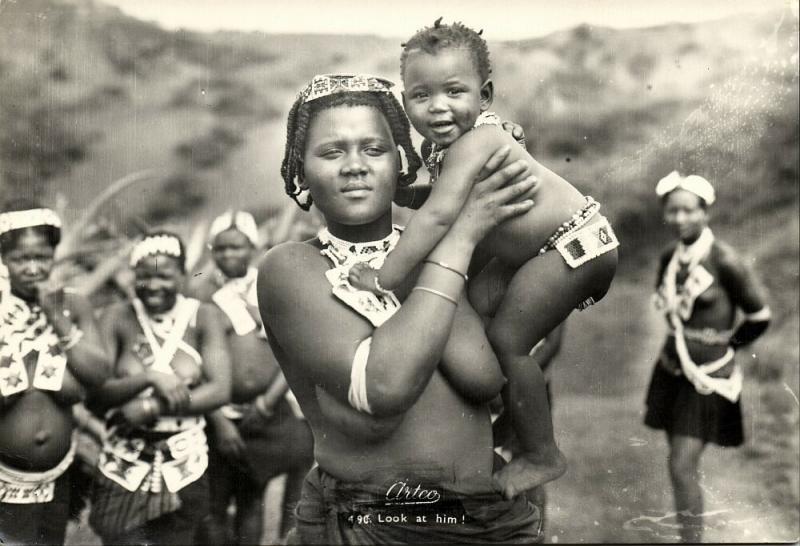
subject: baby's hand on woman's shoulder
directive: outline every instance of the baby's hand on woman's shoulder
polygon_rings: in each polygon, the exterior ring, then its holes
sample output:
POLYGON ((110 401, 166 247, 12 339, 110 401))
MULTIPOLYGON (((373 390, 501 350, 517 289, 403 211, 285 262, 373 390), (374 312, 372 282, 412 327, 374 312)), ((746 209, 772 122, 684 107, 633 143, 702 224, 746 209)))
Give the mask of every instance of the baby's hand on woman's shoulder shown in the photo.
POLYGON ((507 120, 502 122, 502 127, 504 131, 511 134, 516 141, 523 147, 526 147, 526 143, 525 134, 523 127, 515 122, 507 120))
POLYGON ((355 263, 350 269, 348 279, 349 283, 356 289, 369 291, 376 294, 381 294, 381 293, 376 282, 378 278, 378 271, 365 263, 355 263))

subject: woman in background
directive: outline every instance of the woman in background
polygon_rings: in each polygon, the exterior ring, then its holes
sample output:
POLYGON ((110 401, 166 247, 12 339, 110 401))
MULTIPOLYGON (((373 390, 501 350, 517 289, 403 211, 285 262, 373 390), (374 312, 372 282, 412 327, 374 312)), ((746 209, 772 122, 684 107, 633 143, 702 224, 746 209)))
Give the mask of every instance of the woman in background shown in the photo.
POLYGON ((665 315, 671 331, 655 367, 647 396, 646 426, 666 431, 669 444, 668 461, 681 537, 684 542, 699 542, 702 537, 703 500, 699 480, 699 459, 708 442, 724 446, 739 446, 744 442, 740 400, 742 373, 735 357, 737 349, 756 340, 767 328, 770 316, 760 285, 741 257, 728 245, 716 239, 708 225, 708 207, 715 202, 715 191, 708 181, 697 175, 682 176, 674 171, 657 184, 656 193, 662 200, 664 220, 679 240, 661 256, 655 302, 665 315))
POLYGON ((133 248, 130 264, 135 273, 135 298, 108 308, 104 316, 103 331, 114 364, 113 375, 91 400, 91 406, 96 413, 105 417, 107 431, 98 465, 100 474, 93 490, 90 523, 106 544, 191 544, 194 540, 196 527, 209 511, 208 454, 204 415, 229 402, 231 375, 222 317, 218 308, 181 295, 185 272, 185 252, 181 240, 169 232, 157 232, 147 236, 133 248))
POLYGON ((69 514, 70 482, 68 470, 74 458, 72 405, 83 399, 86 389, 100 386, 108 375, 108 361, 88 300, 65 289, 47 285, 54 263, 54 254, 61 237, 61 221, 53 211, 24 200, 8 203, 0 217, 0 255, 8 273, 8 286, 0 294, 0 451, 0 544, 63 544, 69 514))
POLYGON ((191 286, 192 295, 217 306, 228 319, 225 325, 232 369, 231 403, 208 414, 210 425, 210 514, 203 526, 199 542, 213 544, 247 544, 260 543, 263 525, 265 487, 272 478, 287 473, 279 535, 284 536, 293 525, 293 509, 299 499, 302 483, 313 462, 313 437, 306 421, 294 413, 287 398, 288 386, 267 341, 259 316, 256 288, 257 270, 250 265, 259 246, 257 225, 252 215, 243 211, 229 211, 216 218, 211 226, 208 238, 216 270, 212 275, 199 275, 191 286), (229 508, 232 500, 236 506, 235 517, 229 522, 229 508))

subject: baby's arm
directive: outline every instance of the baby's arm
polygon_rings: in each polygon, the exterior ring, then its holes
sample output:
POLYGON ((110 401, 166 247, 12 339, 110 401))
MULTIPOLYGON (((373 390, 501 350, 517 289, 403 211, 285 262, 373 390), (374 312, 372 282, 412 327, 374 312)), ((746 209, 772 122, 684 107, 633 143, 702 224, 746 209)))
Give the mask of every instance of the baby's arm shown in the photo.
MULTIPOLYGON (((476 180, 480 179, 479 174, 491 174, 481 170, 492 155, 507 147, 508 152, 502 155, 502 162, 494 166, 494 170, 510 163, 509 159, 517 159, 524 150, 515 143, 512 136, 495 127, 482 127, 467 133, 451 146, 447 153, 438 182, 433 185, 430 196, 409 222, 395 249, 390 253, 377 276, 381 287, 387 290, 395 289, 414 268, 425 259, 450 228, 458 216, 476 180)), ((527 176, 527 163, 521 165, 517 181, 527 176)))

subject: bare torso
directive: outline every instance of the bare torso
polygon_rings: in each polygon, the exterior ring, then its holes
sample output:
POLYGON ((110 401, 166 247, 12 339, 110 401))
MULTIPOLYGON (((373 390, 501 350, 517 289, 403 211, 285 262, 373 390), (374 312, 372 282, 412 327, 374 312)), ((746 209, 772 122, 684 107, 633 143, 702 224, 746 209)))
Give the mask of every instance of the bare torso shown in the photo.
MULTIPOLYGON (((260 335, 261 329, 261 319, 257 307, 248 306, 248 312, 257 324, 257 328, 248 334, 238 335, 229 323, 226 328, 228 345, 230 352, 232 368, 232 384, 231 401, 235 403, 247 403, 266 390, 280 371, 277 362, 267 341, 260 335)), ((219 288, 218 284, 209 279, 205 279, 192 286, 192 294, 202 301, 211 302, 212 296, 219 288)))
MULTIPOLYGON (((10 466, 24 470, 38 471, 54 468, 64 457, 70 448, 73 426, 72 405, 84 398, 85 390, 68 368, 64 372, 62 385, 59 391, 40 390, 31 386, 28 390, 3 399, 0 403, 0 461, 10 466)), ((34 362, 29 362, 26 366, 28 377, 32 379, 34 371, 34 362)), ((71 308, 74 314, 78 312, 75 308, 71 308)))
MULTIPOLYGON (((490 489, 493 459, 491 423, 487 405, 471 403, 453 388, 439 371, 435 372, 419 399, 400 417, 386 419, 394 422, 387 433, 376 432, 375 420, 360 413, 334 398, 317 392, 318 388, 298 361, 276 347, 275 355, 314 432, 315 444, 315 459, 324 470, 341 479, 349 481, 364 481, 381 484, 395 477, 400 479, 416 472, 424 473, 427 478, 446 483, 468 484, 486 490, 490 489), (335 419, 335 414, 349 414, 344 420, 335 419)), ((325 283, 330 291, 324 273, 331 265, 315 250, 306 262, 315 282, 325 283)), ((352 321, 359 337, 365 338, 371 335, 373 328, 342 304, 340 321, 352 321)), ((410 287, 408 283, 395 292, 404 300, 410 287)))
MULTIPOLYGON (((531 166, 531 173, 539 179, 539 186, 534 197, 535 206, 524 214, 507 220, 497 226, 481 243, 481 248, 510 265, 520 265, 535 257, 551 235, 586 204, 585 197, 571 184, 538 162, 498 126, 482 126, 471 131, 462 137, 451 146, 446 155, 441 173, 446 173, 450 163, 459 163, 464 156, 474 156, 473 150, 480 147, 483 140, 488 140, 488 147, 492 149, 500 142, 504 141, 511 146, 511 151, 503 166, 518 160, 524 160, 531 166)), ((482 155, 474 161, 483 162, 486 158, 482 155)))

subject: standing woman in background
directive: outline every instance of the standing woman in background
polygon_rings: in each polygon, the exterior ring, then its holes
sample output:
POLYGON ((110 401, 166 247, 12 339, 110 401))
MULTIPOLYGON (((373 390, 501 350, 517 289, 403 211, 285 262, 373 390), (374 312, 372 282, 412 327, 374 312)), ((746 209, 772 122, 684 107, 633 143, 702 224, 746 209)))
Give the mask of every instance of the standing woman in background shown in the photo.
POLYGON ((209 244, 216 269, 211 275, 199 275, 189 287, 193 296, 217 306, 227 318, 225 326, 232 368, 231 402, 207 415, 210 426, 209 480, 210 484, 210 511, 197 542, 213 544, 260 544, 263 526, 265 488, 272 478, 287 473, 279 535, 284 536, 293 525, 293 509, 299 498, 303 481, 313 462, 313 439, 309 425, 294 412, 287 398, 288 385, 269 346, 259 315, 256 286, 257 268, 250 266, 259 246, 258 227, 252 215, 243 211, 228 211, 215 219, 209 231, 209 244), (229 511, 231 500, 235 506, 235 517, 230 522, 229 511))
POLYGON ((230 400, 230 367, 221 312, 215 307, 181 295, 185 273, 185 251, 181 240, 169 231, 149 234, 131 252, 130 264, 135 274, 135 298, 110 307, 104 315, 103 333, 114 364, 112 376, 90 401, 90 408, 106 420, 107 433, 98 463, 99 473, 92 494, 90 524, 106 544, 193 544, 197 525, 209 511, 208 450, 204 416, 230 400))
POLYGON ((54 263, 54 254, 61 237, 61 221, 53 211, 24 200, 8 203, 0 217, 0 255, 8 273, 8 286, 0 294, 0 488, 0 544, 63 544, 69 511, 70 488, 68 471, 74 456, 72 405, 83 399, 86 388, 99 387, 107 377, 109 366, 90 304, 86 299, 62 288, 47 285, 54 263))
POLYGON ((655 367, 648 392, 645 425, 666 431, 669 443, 668 461, 683 542, 699 542, 702 537, 703 500, 699 480, 699 460, 705 446, 709 442, 728 447, 739 446, 744 442, 740 398, 743 375, 734 355, 737 349, 756 340, 768 326, 770 314, 760 285, 741 257, 728 245, 716 239, 708 225, 708 207, 715 202, 715 191, 708 181, 698 175, 682 176, 675 171, 657 183, 656 193, 662 200, 664 220, 678 238, 677 244, 667 249, 660 259, 656 305, 665 315, 671 331, 655 367))

